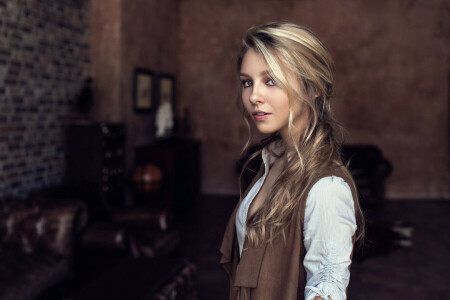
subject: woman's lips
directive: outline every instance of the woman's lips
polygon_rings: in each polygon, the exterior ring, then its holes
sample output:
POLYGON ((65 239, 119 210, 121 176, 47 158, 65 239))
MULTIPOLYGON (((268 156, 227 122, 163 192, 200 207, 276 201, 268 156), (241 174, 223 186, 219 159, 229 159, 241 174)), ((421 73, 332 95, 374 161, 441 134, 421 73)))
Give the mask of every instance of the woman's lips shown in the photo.
POLYGON ((267 119, 271 114, 269 113, 260 114, 254 113, 253 115, 254 119, 258 121, 267 119))

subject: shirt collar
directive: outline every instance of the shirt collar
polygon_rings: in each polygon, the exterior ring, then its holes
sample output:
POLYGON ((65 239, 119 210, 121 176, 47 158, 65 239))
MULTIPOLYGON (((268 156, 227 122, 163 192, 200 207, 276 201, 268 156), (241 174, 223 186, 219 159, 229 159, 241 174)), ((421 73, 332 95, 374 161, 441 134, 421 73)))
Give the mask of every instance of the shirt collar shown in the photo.
POLYGON ((277 156, 281 155, 285 150, 283 144, 281 140, 277 140, 272 142, 262 149, 262 157, 265 167, 265 174, 266 174, 277 158, 277 156))

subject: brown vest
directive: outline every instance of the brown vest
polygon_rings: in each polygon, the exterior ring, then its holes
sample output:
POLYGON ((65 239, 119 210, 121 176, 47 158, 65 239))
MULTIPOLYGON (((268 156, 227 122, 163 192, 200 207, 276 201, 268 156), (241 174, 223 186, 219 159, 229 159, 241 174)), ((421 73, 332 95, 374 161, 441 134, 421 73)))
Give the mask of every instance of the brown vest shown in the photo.
MULTIPOLYGON (((235 220, 238 207, 256 181, 263 175, 264 169, 263 164, 252 182, 242 196, 239 202, 234 210, 226 228, 220 251, 222 255, 220 261, 230 277, 230 300, 277 300, 304 299, 304 291, 306 283, 306 272, 303 265, 303 260, 306 252, 303 241, 303 234, 302 230, 305 211, 306 198, 309 191, 304 194, 304 198, 300 200, 300 204, 296 217, 286 228, 286 243, 280 235, 270 244, 264 243, 257 248, 249 247, 245 237, 241 258, 239 260, 239 248, 236 231, 235 220)), ((324 172, 316 178, 311 186, 321 178, 329 176, 339 176, 349 183, 349 179, 341 169, 336 168, 324 172)), ((350 183, 353 199, 356 199, 356 192, 350 183)))

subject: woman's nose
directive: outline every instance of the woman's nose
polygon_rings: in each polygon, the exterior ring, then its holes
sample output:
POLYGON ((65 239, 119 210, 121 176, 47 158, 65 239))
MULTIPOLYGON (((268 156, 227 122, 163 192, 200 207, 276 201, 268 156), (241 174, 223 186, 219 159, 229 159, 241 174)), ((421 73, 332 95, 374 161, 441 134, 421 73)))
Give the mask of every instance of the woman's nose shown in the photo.
POLYGON ((264 98, 262 94, 259 89, 258 89, 255 85, 252 90, 252 92, 250 96, 250 102, 252 102, 254 104, 260 104, 264 103, 264 98))

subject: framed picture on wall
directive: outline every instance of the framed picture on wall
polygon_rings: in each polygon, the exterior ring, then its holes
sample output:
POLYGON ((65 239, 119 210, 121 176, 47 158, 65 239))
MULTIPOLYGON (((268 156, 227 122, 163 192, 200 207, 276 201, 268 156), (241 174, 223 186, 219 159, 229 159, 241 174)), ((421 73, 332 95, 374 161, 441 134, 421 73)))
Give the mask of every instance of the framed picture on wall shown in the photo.
POLYGON ((154 75, 152 71, 139 68, 134 69, 134 87, 133 92, 134 104, 134 108, 135 112, 140 113, 148 113, 152 111, 155 105, 154 100, 154 75))
POLYGON ((175 76, 170 74, 162 73, 160 73, 158 77, 159 78, 158 83, 158 97, 159 105, 163 104, 164 103, 170 103, 172 107, 172 111, 174 112, 176 111, 176 107, 175 88, 175 76))

